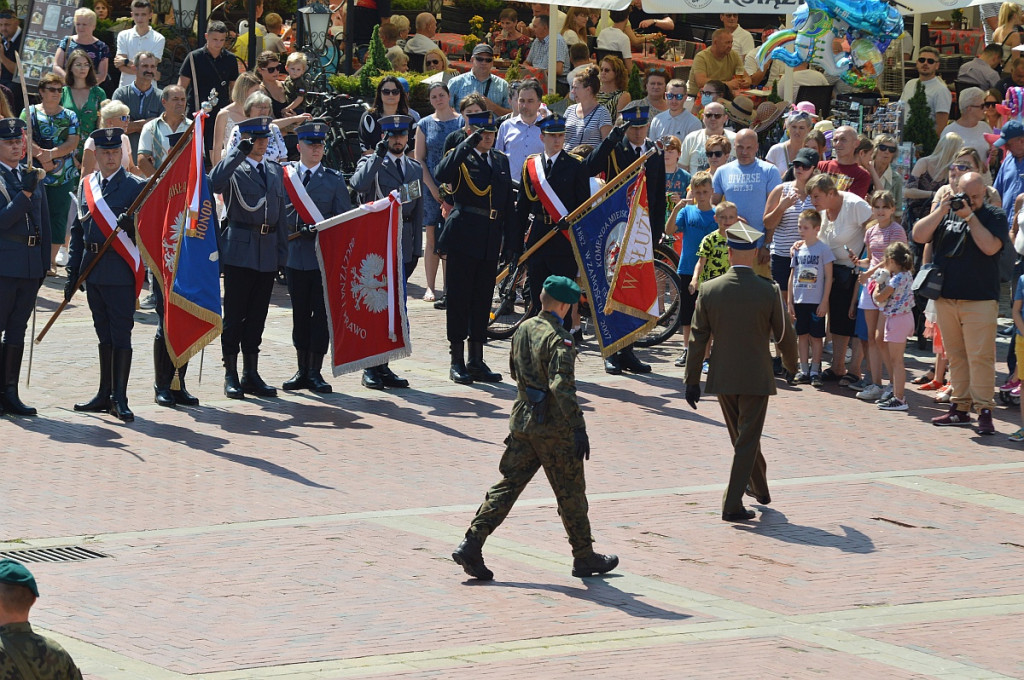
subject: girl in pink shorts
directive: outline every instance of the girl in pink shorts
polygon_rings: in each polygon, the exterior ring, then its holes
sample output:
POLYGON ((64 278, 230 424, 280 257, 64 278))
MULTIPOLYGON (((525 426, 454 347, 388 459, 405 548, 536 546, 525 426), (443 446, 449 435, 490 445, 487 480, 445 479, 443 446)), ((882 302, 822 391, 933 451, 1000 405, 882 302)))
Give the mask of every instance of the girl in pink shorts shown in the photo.
POLYGON ((908 407, 905 398, 905 373, 904 356, 907 338, 914 333, 912 281, 913 254, 905 243, 895 242, 886 247, 883 267, 889 274, 888 281, 880 280, 873 293, 873 299, 885 316, 884 339, 888 352, 893 383, 893 397, 877 405, 879 409, 890 411, 907 411, 908 407))

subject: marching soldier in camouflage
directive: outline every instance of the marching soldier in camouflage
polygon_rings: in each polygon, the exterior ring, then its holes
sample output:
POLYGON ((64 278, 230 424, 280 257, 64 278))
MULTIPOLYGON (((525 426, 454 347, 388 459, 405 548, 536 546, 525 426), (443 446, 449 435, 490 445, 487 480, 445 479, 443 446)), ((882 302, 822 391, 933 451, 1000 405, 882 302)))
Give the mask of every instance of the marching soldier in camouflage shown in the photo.
POLYGON ((542 312, 523 323, 513 338, 509 371, 519 387, 510 418, 510 432, 499 468, 503 478, 488 491, 465 537, 453 554, 454 561, 463 567, 467 574, 479 580, 493 580, 493 573, 485 566, 482 556, 483 542, 505 519, 517 499, 539 468, 543 467, 556 497, 558 509, 574 555, 573 576, 582 577, 606 573, 618 565, 618 557, 595 553, 589 524, 583 461, 589 459, 590 447, 583 416, 576 395, 574 369, 576 355, 571 334, 563 328, 563 318, 579 300, 581 291, 576 283, 565 277, 552 275, 545 280, 540 297, 542 312))
POLYGON ((39 595, 35 579, 29 570, 21 564, 9 559, 0 560, 0 680, 82 680, 82 674, 68 653, 57 643, 34 632, 28 620, 30 609, 39 595))

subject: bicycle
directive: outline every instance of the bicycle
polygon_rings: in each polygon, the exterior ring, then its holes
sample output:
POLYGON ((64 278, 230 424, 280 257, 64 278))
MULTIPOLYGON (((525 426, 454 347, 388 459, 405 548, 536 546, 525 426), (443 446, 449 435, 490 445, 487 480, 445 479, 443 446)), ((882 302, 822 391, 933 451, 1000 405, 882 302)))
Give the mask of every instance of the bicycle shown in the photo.
POLYGON ((328 128, 323 162, 326 166, 341 172, 347 182, 355 170, 361 155, 359 145, 358 124, 362 116, 368 108, 364 102, 348 95, 317 92, 307 92, 307 96, 314 103, 309 106, 309 110, 314 120, 327 123, 328 128))

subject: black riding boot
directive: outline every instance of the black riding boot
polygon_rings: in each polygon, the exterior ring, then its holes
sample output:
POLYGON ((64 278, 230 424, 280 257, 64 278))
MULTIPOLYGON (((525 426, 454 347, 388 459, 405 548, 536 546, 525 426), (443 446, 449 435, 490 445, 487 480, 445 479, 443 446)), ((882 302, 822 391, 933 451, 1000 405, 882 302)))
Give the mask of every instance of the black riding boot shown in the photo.
POLYGON ((237 354, 223 355, 225 371, 225 384, 224 391, 226 396, 233 399, 244 399, 244 393, 239 381, 237 369, 237 354))
POLYGON ((275 388, 267 384, 258 373, 258 353, 245 353, 243 356, 243 370, 241 382, 241 387, 246 394, 263 397, 276 397, 277 393, 275 388))
POLYGON ((178 370, 178 389, 173 389, 173 377, 172 380, 172 387, 171 392, 174 398, 176 404, 187 406, 198 406, 200 402, 198 398, 188 392, 185 383, 185 377, 187 373, 188 363, 184 363, 178 370))
POLYGON ((20 399, 18 391, 18 385, 24 349, 24 345, 16 345, 4 343, 2 347, 3 359, 3 374, 2 393, 0 393, 0 404, 2 404, 2 410, 15 415, 28 416, 37 415, 37 410, 24 404, 20 399))
POLYGON ((469 373, 466 365, 464 353, 465 348, 463 342, 451 342, 450 346, 451 362, 449 376, 454 383, 467 385, 473 383, 473 378, 469 373))
POLYGON ((127 387, 131 369, 132 349, 119 349, 113 351, 112 371, 112 392, 111 405, 109 410, 110 414, 127 423, 134 421, 134 415, 128 406, 127 387))
POLYGON ((165 340, 161 338, 154 338, 153 351, 155 381, 154 385, 155 393, 155 402, 159 405, 165 407, 175 407, 175 399, 170 388, 174 373, 174 367, 168 352, 165 340))
POLYGON ((112 346, 108 344, 99 344, 98 348, 99 358, 100 384, 97 394, 91 401, 74 404, 74 411, 95 412, 107 412, 110 407, 112 368, 112 346))
POLYGON ((316 393, 325 394, 332 393, 333 390, 331 385, 325 381, 321 373, 325 355, 313 352, 310 352, 308 360, 308 389, 316 393))
POLYGON ((298 369, 292 378, 284 382, 282 386, 284 390, 289 391, 304 389, 310 388, 308 357, 308 353, 303 349, 297 349, 297 365, 298 369))
POLYGON ((473 380, 483 382, 500 382, 503 376, 499 373, 491 371, 484 361, 483 356, 483 342, 469 340, 469 360, 467 364, 468 371, 473 380))

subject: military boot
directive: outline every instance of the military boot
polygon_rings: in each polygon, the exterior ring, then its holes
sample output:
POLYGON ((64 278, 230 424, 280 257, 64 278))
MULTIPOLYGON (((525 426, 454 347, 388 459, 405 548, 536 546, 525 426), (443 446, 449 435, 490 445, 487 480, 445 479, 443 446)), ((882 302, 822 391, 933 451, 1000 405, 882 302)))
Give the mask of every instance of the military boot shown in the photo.
POLYGON ((298 370, 292 378, 284 382, 282 386, 284 390, 289 391, 304 389, 311 387, 308 377, 308 353, 303 349, 297 349, 297 362, 298 370))
POLYGON ((112 346, 108 344, 98 344, 100 379, 100 384, 97 394, 91 401, 74 404, 74 411, 93 412, 107 412, 110 407, 112 368, 112 346))
POLYGON ((112 387, 111 402, 109 413, 126 423, 134 421, 134 415, 128 406, 127 387, 131 369, 132 349, 118 349, 113 351, 112 364, 112 387))
POLYGON ((464 353, 464 342, 451 342, 450 346, 451 362, 449 376, 452 381, 458 384, 468 385, 473 383, 473 377, 469 374, 465 360, 464 353))
POLYGON ((463 568, 466 574, 476 579, 483 581, 493 580, 493 572, 486 567, 482 555, 482 541, 467 532, 466 536, 453 553, 451 558, 463 568))
POLYGON ((188 367, 188 363, 184 363, 181 367, 177 369, 178 373, 178 389, 173 389, 173 376, 172 379, 172 388, 171 392, 174 398, 176 404, 187 406, 198 406, 200 402, 198 398, 188 392, 185 385, 185 378, 188 367))
POLYGON ((310 352, 308 360, 308 389, 316 393, 323 394, 328 394, 333 392, 332 386, 325 381, 321 373, 325 354, 310 352))
POLYGON ((361 384, 365 387, 376 390, 383 390, 384 386, 380 372, 380 366, 374 366, 364 369, 361 384))
POLYGON ((469 373, 473 380, 483 382, 500 382, 503 376, 499 373, 491 371, 484 361, 483 356, 483 342, 469 340, 469 360, 466 365, 469 373))
POLYGON ((15 415, 32 416, 37 414, 37 410, 22 403, 19 396, 18 385, 24 349, 24 345, 18 345, 3 343, 2 348, 2 365, 3 377, 0 396, 0 412, 6 412, 15 415))
POLYGON ((258 353, 243 353, 243 370, 241 382, 241 386, 244 393, 262 397, 276 397, 277 393, 276 389, 266 383, 258 373, 258 353))
POLYGON ((572 576, 577 577, 585 577, 607 573, 619 565, 619 560, 617 556, 613 555, 602 555, 597 553, 593 553, 589 556, 584 558, 575 558, 573 563, 572 576))
POLYGON ((244 393, 239 381, 237 369, 237 362, 238 354, 233 354, 229 355, 225 354, 223 358, 225 369, 225 384, 224 391, 226 396, 233 399, 244 399, 244 393))
POLYGON ((164 338, 154 338, 153 353, 155 380, 154 384, 155 396, 155 401, 158 405, 166 407, 174 407, 176 402, 170 388, 174 373, 174 367, 166 347, 164 338))
POLYGON ((378 373, 383 386, 389 388, 405 388, 409 387, 409 382, 406 378, 401 378, 390 369, 389 364, 386 362, 378 367, 378 373))
POLYGON ((619 351, 619 362, 621 369, 640 374, 650 373, 652 369, 650 365, 643 362, 637 357, 633 351, 632 346, 628 346, 619 351))

